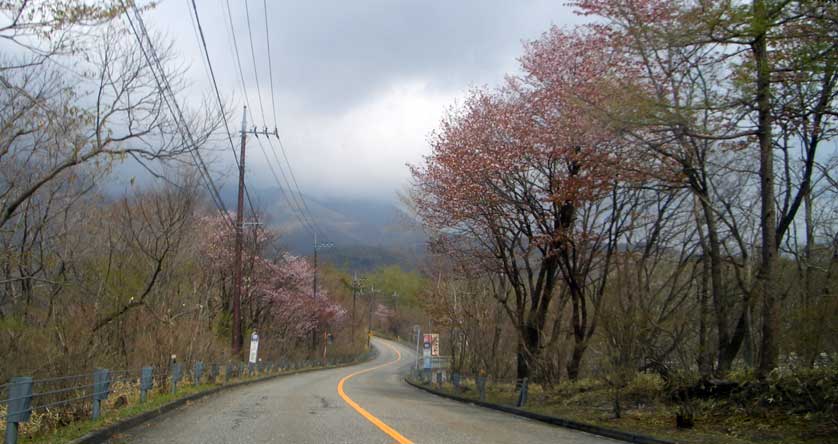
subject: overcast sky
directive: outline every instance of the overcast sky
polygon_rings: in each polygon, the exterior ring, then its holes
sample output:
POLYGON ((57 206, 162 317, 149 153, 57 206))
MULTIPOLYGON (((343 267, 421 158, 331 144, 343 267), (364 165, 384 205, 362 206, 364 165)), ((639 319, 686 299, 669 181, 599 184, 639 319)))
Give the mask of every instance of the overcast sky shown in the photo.
MULTIPOLYGON (((405 162, 417 163, 428 152, 427 137, 438 123, 445 108, 455 103, 472 86, 499 84, 505 73, 515 72, 522 41, 536 38, 552 24, 565 25, 579 22, 562 0, 517 1, 499 0, 463 1, 402 1, 390 0, 304 1, 266 1, 278 128, 303 193, 318 195, 389 198, 406 185, 409 177, 405 162)), ((256 125, 274 127, 263 0, 248 0, 259 81, 264 114, 260 108, 243 0, 231 0, 230 5, 251 111, 256 125)), ((240 122, 244 100, 226 14, 225 0, 198 0, 198 9, 222 96, 236 108, 234 122, 240 122)), ((145 18, 150 31, 167 34, 189 69, 188 74, 192 87, 182 100, 190 101, 210 88, 189 13, 189 0, 165 0, 145 18)), ((248 181, 256 186, 271 186, 274 182, 257 143, 248 143, 248 181)), ((227 151, 219 153, 217 169, 232 172, 232 155, 227 151)))

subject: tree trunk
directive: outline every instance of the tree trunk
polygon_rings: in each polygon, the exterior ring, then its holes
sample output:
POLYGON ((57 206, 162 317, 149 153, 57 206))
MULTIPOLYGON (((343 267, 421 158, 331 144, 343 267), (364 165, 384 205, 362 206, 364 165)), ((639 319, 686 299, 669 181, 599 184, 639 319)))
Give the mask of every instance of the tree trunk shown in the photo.
POLYGON ((731 370, 733 362, 737 355, 740 349, 745 336, 747 326, 746 313, 747 307, 744 307, 739 317, 733 334, 725 345, 720 347, 718 354, 718 361, 716 373, 723 376, 731 370))
POLYGON ((814 269, 812 251, 815 245, 813 210, 813 198, 809 189, 804 196, 805 232, 806 243, 804 249, 804 288, 802 300, 801 300, 804 310, 808 310, 809 304, 813 289, 812 280, 812 276, 814 269))
POLYGON ((728 298, 723 286, 722 271, 722 257, 721 246, 714 211, 709 201, 709 197, 700 190, 695 190, 698 194, 707 231, 707 242, 705 255, 709 255, 710 267, 710 292, 716 321, 717 335, 717 362, 716 373, 723 376, 731 369, 733 361, 740 350, 747 326, 746 321, 747 300, 743 301, 742 311, 731 336, 728 323, 729 315, 735 306, 728 298))
POLYGON ((699 294, 700 311, 699 324, 699 345, 698 366, 701 377, 709 377, 712 372, 712 360, 709 351, 709 344, 707 328, 707 321, 709 316, 708 295, 708 291, 710 276, 710 262, 706 253, 702 259, 702 270, 699 294))
POLYGON ((777 251, 775 194, 774 187, 774 159, 772 142, 770 72, 767 43, 767 31, 770 19, 764 0, 755 0, 753 4, 753 25, 757 31, 751 48, 756 66, 757 135, 759 143, 760 162, 761 226, 762 236, 761 240, 762 258, 759 277, 762 296, 762 337, 759 364, 757 370, 759 376, 764 377, 776 366, 779 350, 777 341, 779 326, 779 308, 776 284, 776 255, 777 251))
POLYGON ((746 367, 753 368, 754 364, 754 342, 752 330, 753 318, 750 305, 745 306, 745 327, 744 329, 745 333, 743 343, 742 357, 746 367))
POLYGON ((587 347, 587 342, 575 342, 572 354, 567 366, 568 377, 571 381, 578 379, 582 359, 587 347))
POLYGON ((530 374, 530 370, 529 363, 527 359, 525 348, 523 340, 519 339, 517 345, 516 357, 517 365, 516 377, 519 381, 524 378, 529 378, 530 374))
POLYGON ((518 380, 525 377, 532 381, 532 371, 535 367, 541 344, 540 337, 541 337, 539 329, 530 322, 525 325, 523 329, 523 341, 519 341, 518 362, 518 380))
POLYGON ((503 310, 501 304, 497 302, 494 322, 495 324, 491 346, 491 350, 490 361, 493 368, 485 370, 491 371, 493 377, 498 378, 499 376, 501 365, 498 361, 497 357, 497 353, 500 341, 502 330, 503 310))

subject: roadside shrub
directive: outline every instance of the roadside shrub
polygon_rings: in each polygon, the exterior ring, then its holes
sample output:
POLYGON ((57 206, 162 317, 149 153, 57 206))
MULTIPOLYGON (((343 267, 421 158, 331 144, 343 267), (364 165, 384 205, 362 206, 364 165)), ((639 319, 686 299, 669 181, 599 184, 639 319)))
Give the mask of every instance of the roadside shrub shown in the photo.
POLYGON ((556 392, 561 395, 568 396, 572 396, 581 393, 597 390, 603 388, 604 382, 596 378, 582 378, 574 381, 568 380, 563 381, 555 387, 556 392))
POLYGON ((780 408, 790 413, 802 414, 809 413, 820 413, 838 417, 838 365, 833 365, 813 369, 775 370, 764 381, 754 380, 744 383, 732 395, 732 401, 747 408, 764 407, 780 408))
POLYGON ((623 397, 638 404, 647 404, 659 399, 665 387, 665 383, 661 377, 657 374, 651 373, 636 373, 623 390, 623 397))

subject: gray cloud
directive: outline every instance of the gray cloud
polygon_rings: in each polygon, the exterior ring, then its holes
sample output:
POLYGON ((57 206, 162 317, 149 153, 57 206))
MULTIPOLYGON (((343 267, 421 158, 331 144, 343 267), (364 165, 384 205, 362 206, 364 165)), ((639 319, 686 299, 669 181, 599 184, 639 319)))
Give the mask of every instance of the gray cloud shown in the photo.
MULTIPOLYGON (((442 112, 471 86, 500 83, 504 74, 514 71, 523 40, 536 38, 553 23, 561 25, 580 22, 561 1, 412 1, 361 0, 355 1, 267 1, 274 88, 278 107, 277 120, 301 187, 309 193, 333 195, 389 197, 406 183, 408 175, 404 162, 417 162, 427 150, 426 138, 440 119, 442 112)), ((257 0, 250 0, 251 21, 264 115, 260 109, 248 37, 243 0, 230 1, 251 111, 258 125, 273 125, 263 4, 257 0)), ((224 0, 197 2, 219 84, 225 97, 237 105, 244 103, 224 7, 224 0)), ((169 0, 148 15, 148 26, 175 39, 175 48, 189 64, 193 96, 209 89, 194 31, 189 22, 188 3, 169 0)), ((255 144, 251 144, 251 170, 255 181, 264 185, 273 181, 255 144)), ((232 156, 218 157, 232 165, 232 156)))

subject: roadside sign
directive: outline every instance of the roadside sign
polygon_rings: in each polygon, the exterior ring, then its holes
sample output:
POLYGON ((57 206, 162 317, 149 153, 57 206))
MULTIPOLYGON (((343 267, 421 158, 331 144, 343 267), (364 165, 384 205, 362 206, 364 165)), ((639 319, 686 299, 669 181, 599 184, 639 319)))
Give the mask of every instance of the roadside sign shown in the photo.
POLYGON ((431 355, 434 356, 439 356, 440 354, 439 334, 431 334, 431 355))
POLYGON ((423 347, 426 352, 430 349, 430 356, 439 356, 440 349, 439 340, 439 334, 429 333, 423 335, 424 342, 423 347))
POLYGON ((249 359, 249 363, 257 363, 257 358, 259 338, 257 333, 253 332, 251 336, 250 350, 249 359))

